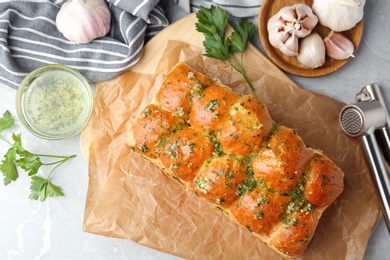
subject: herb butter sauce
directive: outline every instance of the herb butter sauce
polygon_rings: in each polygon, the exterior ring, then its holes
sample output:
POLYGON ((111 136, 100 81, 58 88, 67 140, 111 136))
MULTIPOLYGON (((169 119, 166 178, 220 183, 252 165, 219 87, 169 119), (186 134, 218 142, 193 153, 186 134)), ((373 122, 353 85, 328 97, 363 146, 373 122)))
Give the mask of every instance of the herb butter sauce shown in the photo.
POLYGON ((61 139, 71 136, 80 131, 88 120, 92 109, 92 93, 88 82, 77 72, 69 68, 59 65, 49 65, 51 66, 26 77, 26 83, 19 88, 20 93, 17 98, 18 113, 28 130, 32 133, 47 139, 61 139))
POLYGON ((32 83, 29 88, 30 93, 29 94, 25 104, 27 111, 28 120, 32 122, 38 130, 43 130, 48 133, 63 133, 69 131, 80 118, 87 102, 87 94, 79 87, 81 83, 78 79, 73 77, 69 72, 59 71, 54 74, 46 72, 42 73, 39 78, 32 83))

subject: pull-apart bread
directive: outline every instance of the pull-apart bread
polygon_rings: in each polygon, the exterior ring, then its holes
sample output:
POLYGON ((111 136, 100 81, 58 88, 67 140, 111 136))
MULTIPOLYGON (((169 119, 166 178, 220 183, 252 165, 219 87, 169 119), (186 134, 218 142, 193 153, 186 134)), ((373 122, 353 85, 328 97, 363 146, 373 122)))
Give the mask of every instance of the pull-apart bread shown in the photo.
POLYGON ((209 203, 221 209, 232 220, 245 227, 254 235, 282 255, 292 257, 302 254, 312 239, 322 213, 343 190, 343 172, 326 156, 319 151, 306 147, 302 140, 293 129, 277 124, 270 116, 264 103, 254 94, 244 95, 236 93, 216 80, 201 73, 182 63, 177 63, 165 78, 152 103, 145 107, 131 129, 128 142, 132 149, 149 160, 209 203))

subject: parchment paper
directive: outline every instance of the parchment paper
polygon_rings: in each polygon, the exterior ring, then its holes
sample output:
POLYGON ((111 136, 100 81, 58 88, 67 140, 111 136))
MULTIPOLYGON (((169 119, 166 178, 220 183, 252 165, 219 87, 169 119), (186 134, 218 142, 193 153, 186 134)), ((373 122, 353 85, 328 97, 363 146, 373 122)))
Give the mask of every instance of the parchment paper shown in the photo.
MULTIPOLYGON (((246 93, 250 91, 240 75, 223 62, 202 56, 203 50, 178 41, 169 41, 157 67, 157 73, 152 75, 142 74, 129 71, 110 81, 98 84, 93 115, 88 125, 81 134, 81 145, 89 161, 89 185, 85 210, 84 231, 112 237, 129 239, 152 248, 189 259, 283 259, 246 229, 230 221, 225 215, 188 191, 176 181, 157 169, 149 162, 130 150, 126 145, 127 136, 133 122, 144 106, 150 102, 164 75, 179 61, 185 62, 194 68, 204 73, 218 78, 237 92, 246 93)), ((246 64, 247 73, 256 89, 256 93, 266 104, 272 117, 278 122, 295 129, 309 147, 321 150, 345 171, 345 190, 323 214, 313 239, 306 251, 299 259, 362 259, 369 237, 380 217, 379 207, 366 165, 357 140, 348 137, 341 131, 338 120, 338 116, 343 104, 325 96, 302 89, 290 81, 279 77, 275 67, 270 67, 260 62, 253 61, 246 64)))

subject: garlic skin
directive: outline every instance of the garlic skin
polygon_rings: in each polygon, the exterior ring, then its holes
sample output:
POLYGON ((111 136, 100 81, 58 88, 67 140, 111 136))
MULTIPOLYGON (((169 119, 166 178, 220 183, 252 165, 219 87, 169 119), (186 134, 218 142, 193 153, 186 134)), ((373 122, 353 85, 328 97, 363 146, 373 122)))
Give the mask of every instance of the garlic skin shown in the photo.
POLYGON ((323 40, 324 42, 325 47, 326 51, 326 54, 330 57, 337 60, 344 60, 355 56, 353 55, 354 51, 354 45, 350 39, 349 39, 341 33, 331 31, 327 37, 323 40))
POLYGON ((88 43, 95 39, 106 35, 110 29, 111 15, 110 11, 105 0, 69 0, 63 4, 56 17, 56 24, 57 28, 64 36, 64 37, 73 42, 80 43, 88 43))
POLYGON ((310 7, 304 4, 296 4, 291 6, 286 6, 282 8, 274 15, 270 18, 267 24, 268 38, 271 45, 277 48, 286 55, 291 56, 298 56, 298 38, 302 38, 309 35, 318 22, 318 19, 310 7))
POLYGON ((308 36, 302 39, 300 45, 299 51, 299 55, 297 57, 300 63, 308 67, 312 68, 316 68, 321 66, 325 63, 325 59, 326 55, 325 45, 321 37, 318 33, 313 33, 308 36))
POLYGON ((366 0, 314 0, 313 3, 312 8, 314 12, 318 17, 321 24, 331 29, 332 31, 339 32, 348 30, 352 28, 359 22, 362 20, 364 13, 363 9, 365 4, 366 0))

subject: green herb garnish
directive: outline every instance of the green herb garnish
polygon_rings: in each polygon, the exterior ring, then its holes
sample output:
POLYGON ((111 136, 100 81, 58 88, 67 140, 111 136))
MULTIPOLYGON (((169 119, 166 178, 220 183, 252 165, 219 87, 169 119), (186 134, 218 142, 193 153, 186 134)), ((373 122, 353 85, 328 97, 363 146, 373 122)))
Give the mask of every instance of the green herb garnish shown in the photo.
POLYGON ((196 30, 204 34, 205 38, 203 42, 206 52, 205 56, 221 60, 225 60, 236 70, 242 75, 249 86, 254 92, 254 87, 247 77, 244 67, 244 59, 243 55, 247 44, 250 38, 256 29, 256 26, 252 23, 245 19, 241 20, 238 25, 234 27, 234 30, 230 36, 225 39, 225 32, 228 19, 226 11, 221 8, 212 5, 209 10, 201 5, 199 10, 196 14, 198 21, 196 24, 196 30), (238 52, 241 54, 240 61, 233 55, 238 52))
POLYGON ((213 140, 212 140, 214 144, 214 149, 212 153, 213 158, 216 158, 221 156, 223 152, 222 147, 222 146, 217 138, 213 138, 213 140))
POLYGON ((210 183, 203 177, 199 177, 201 178, 195 180, 194 183, 195 184, 196 184, 199 189, 204 190, 206 191, 210 189, 211 187, 210 183))
POLYGON ((220 100, 210 100, 206 105, 204 109, 204 110, 208 111, 215 112, 217 107, 218 107, 220 102, 218 101, 220 100))
POLYGON ((288 215, 292 213, 293 212, 299 211, 304 212, 310 212, 313 208, 314 206, 305 198, 304 193, 304 185, 300 184, 288 195, 291 197, 291 201, 288 205, 286 213, 288 215))
POLYGON ((244 194, 248 193, 254 189, 258 184, 256 180, 251 176, 250 175, 247 179, 240 184, 237 190, 237 195, 238 197, 242 197, 244 194))
POLYGON ((43 154, 35 154, 23 149, 21 138, 21 134, 12 133, 13 144, 2 135, 3 131, 12 127, 15 121, 9 111, 7 110, 0 119, 0 139, 2 140, 11 146, 8 150, 0 164, 0 169, 4 177, 3 181, 6 186, 19 177, 16 166, 18 166, 28 173, 31 178, 30 192, 29 199, 44 201, 47 197, 64 196, 64 194, 61 187, 54 185, 51 181, 51 176, 55 169, 70 159, 75 157, 77 155, 66 156, 62 156, 43 154), (41 166, 54 166, 46 177, 40 177, 36 175, 41 166), (41 158, 48 158, 55 159, 55 161, 46 163, 42 162, 41 158))

